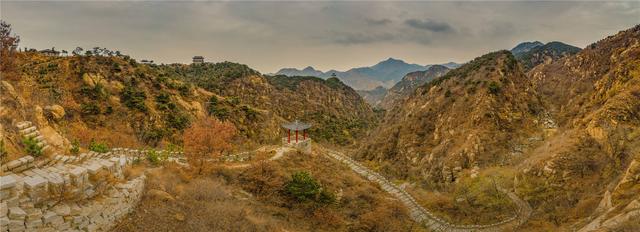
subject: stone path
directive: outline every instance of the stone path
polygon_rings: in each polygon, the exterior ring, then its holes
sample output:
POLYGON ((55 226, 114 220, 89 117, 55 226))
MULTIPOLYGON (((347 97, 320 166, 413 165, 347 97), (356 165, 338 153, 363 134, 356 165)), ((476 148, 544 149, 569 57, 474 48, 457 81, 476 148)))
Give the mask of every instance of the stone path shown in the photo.
POLYGON ((432 213, 424 208, 408 193, 391 182, 381 175, 373 171, 353 160, 349 157, 339 152, 327 149, 323 149, 322 153, 331 158, 339 161, 345 164, 355 172, 369 180, 380 185, 382 189, 392 195, 405 205, 409 210, 411 218, 415 221, 423 225, 432 231, 461 232, 470 232, 475 231, 479 232, 498 231, 512 231, 527 221, 531 214, 532 210, 528 203, 518 197, 515 193, 500 189, 501 191, 505 192, 518 208, 513 217, 496 223, 484 225, 458 225, 450 223, 436 216, 432 213))
MULTIPOLYGON (((268 161, 272 161, 277 160, 283 157, 286 152, 289 151, 293 150, 293 148, 287 147, 279 147, 275 149, 276 153, 276 154, 268 159, 266 160, 268 161)), ((230 165, 227 167, 231 168, 246 168, 252 166, 252 164, 250 163, 244 163, 246 164, 242 164, 230 165)), ((257 149, 255 151, 263 149, 265 147, 262 147, 257 149)))

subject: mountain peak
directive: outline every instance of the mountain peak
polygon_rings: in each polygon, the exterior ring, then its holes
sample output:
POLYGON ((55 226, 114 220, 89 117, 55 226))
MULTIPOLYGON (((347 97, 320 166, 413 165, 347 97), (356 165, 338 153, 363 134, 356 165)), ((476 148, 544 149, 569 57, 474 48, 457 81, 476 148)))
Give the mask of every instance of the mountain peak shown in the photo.
POLYGON ((510 51, 515 55, 527 52, 534 48, 539 47, 544 45, 545 44, 539 41, 534 41, 532 42, 523 42, 517 45, 513 48, 510 51))
POLYGON ((407 63, 402 60, 389 57, 389 58, 385 60, 378 63, 379 64, 405 64, 407 63))
POLYGON ((301 71, 318 71, 312 67, 312 66, 308 66, 301 71))

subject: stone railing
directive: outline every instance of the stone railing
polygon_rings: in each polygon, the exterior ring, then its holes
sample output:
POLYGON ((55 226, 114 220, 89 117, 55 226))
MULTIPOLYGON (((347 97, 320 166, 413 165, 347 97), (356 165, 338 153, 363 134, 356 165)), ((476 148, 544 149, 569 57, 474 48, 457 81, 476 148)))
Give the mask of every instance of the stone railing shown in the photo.
POLYGON ((409 209, 410 215, 413 220, 423 225, 427 228, 432 231, 462 232, 483 231, 512 231, 519 226, 528 220, 532 212, 531 208, 526 202, 522 200, 515 194, 502 189, 514 203, 518 208, 514 216, 502 221, 496 223, 483 225, 458 225, 450 223, 438 217, 423 207, 407 192, 394 184, 381 175, 360 164, 349 157, 336 151, 325 149, 322 153, 345 164, 355 172, 371 181, 380 185, 382 189, 395 197, 409 209))
POLYGON ((30 168, 31 168, 35 167, 33 161, 35 160, 34 157, 30 156, 27 155, 18 159, 10 161, 5 164, 0 165, 0 169, 4 172, 12 171, 13 172, 21 172, 30 168))
MULTIPOLYGON (((130 180, 126 180, 124 174, 124 168, 135 160, 138 151, 121 150, 117 149, 111 152, 103 153, 88 152, 75 156, 63 156, 59 155, 46 159, 42 159, 41 166, 31 165, 21 165, 19 169, 11 168, 11 171, 0 176, 0 225, 1 231, 67 231, 71 230, 96 231, 104 231, 109 230, 116 220, 130 212, 139 200, 143 190, 146 176, 142 175, 130 180)), ((31 159, 23 157, 21 162, 31 160, 30 164, 34 163, 31 159)))

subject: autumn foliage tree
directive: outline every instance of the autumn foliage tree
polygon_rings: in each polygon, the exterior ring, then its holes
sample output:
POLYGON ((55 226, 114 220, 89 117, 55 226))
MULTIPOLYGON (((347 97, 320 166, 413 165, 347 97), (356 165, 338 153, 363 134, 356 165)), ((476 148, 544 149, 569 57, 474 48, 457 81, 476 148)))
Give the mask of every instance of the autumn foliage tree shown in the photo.
POLYGON ((15 35, 12 31, 11 25, 4 21, 0 19, 0 71, 5 72, 9 71, 13 66, 14 55, 17 47, 20 40, 19 36, 15 35))
POLYGON ((184 151, 188 161, 197 171, 198 175, 202 174, 209 162, 220 158, 222 154, 232 148, 231 140, 235 136, 236 132, 234 125, 229 122, 222 122, 216 119, 206 118, 195 123, 189 128, 184 131, 184 151))

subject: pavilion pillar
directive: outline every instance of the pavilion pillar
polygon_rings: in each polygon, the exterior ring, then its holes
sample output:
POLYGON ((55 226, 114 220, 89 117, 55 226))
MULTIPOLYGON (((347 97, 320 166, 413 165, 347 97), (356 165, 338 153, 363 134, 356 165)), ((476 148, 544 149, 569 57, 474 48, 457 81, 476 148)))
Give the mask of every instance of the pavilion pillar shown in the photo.
POLYGON ((296 132, 296 143, 298 143, 298 130, 294 131, 296 132))
POLYGON ((291 136, 290 129, 288 129, 288 143, 290 143, 290 138, 291 136))
POLYGON ((306 130, 307 129, 303 130, 303 140, 306 140, 306 130))

